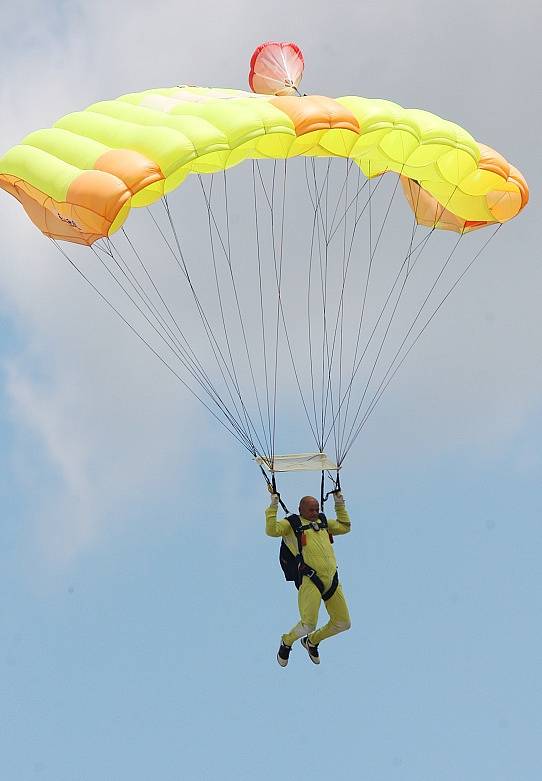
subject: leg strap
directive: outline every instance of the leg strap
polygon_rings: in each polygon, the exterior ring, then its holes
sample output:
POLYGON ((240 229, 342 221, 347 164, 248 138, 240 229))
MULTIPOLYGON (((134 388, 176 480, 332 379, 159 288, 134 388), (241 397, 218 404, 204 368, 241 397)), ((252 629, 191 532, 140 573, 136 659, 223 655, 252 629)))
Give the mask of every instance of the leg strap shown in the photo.
POLYGON ((331 584, 328 590, 326 591, 322 582, 315 570, 309 567, 303 562, 300 565, 299 571, 301 578, 306 575, 312 581, 319 591, 324 601, 326 601, 332 597, 336 590, 339 583, 337 570, 336 570, 331 584))
POLYGON ((322 595, 322 600, 326 601, 332 597, 336 591, 339 584, 338 573, 336 569, 330 588, 322 595))

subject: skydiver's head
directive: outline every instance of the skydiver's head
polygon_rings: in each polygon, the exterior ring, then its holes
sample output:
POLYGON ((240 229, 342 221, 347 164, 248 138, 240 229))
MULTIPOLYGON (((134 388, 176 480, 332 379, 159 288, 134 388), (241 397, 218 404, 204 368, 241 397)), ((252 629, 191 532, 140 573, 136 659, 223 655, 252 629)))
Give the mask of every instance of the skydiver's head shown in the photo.
POLYGON ((311 522, 318 520, 319 508, 319 503, 317 499, 311 496, 305 496, 300 500, 299 507, 299 515, 311 522))

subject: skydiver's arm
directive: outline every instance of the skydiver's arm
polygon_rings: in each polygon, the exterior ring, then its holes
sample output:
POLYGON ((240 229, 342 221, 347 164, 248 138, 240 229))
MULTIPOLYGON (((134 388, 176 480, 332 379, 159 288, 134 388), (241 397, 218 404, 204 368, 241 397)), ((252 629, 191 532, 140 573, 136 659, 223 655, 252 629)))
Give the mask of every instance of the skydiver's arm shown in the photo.
POLYGON ((291 527, 289 523, 286 519, 277 520, 277 507, 278 499, 275 503, 272 499, 271 505, 265 510, 266 522, 266 535, 273 537, 279 537, 287 535, 291 531, 291 527))
POLYGON ((335 494, 335 510, 337 515, 336 519, 328 520, 328 527, 330 532, 334 535, 347 534, 351 529, 351 524, 348 512, 345 505, 344 499, 341 494, 335 494))

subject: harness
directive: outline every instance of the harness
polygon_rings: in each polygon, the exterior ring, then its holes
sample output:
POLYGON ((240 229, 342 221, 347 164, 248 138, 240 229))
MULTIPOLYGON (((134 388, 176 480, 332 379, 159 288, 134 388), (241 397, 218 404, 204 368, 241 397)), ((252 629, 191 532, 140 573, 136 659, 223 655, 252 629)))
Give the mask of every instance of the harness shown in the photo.
MULTIPOLYGON (((318 518, 318 522, 302 524, 300 516, 296 514, 287 515, 287 519, 296 537, 298 548, 296 576, 294 580, 297 589, 299 589, 304 576, 308 577, 318 589, 324 601, 326 601, 332 597, 336 590, 339 583, 337 570, 336 570, 330 587, 326 591, 322 581, 315 570, 307 565, 304 561, 303 556, 302 549, 306 542, 306 537, 305 532, 309 529, 313 529, 316 531, 327 530, 330 541, 333 545, 333 537, 328 528, 327 518, 323 513, 319 513, 318 518)), ((291 552, 283 541, 281 545, 281 549, 279 557, 284 570, 283 559, 284 554, 283 545, 291 556, 291 552)))

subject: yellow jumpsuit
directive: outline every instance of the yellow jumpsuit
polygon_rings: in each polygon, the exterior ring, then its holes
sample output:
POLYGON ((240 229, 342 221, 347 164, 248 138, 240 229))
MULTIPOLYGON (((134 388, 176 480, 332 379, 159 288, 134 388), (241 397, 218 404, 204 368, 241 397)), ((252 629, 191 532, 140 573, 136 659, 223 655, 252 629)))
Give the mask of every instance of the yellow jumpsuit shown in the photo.
MULTIPOLYGON (((316 631, 321 598, 320 592, 309 578, 304 576, 298 594, 298 603, 301 620, 288 632, 282 636, 282 642, 289 646, 303 636, 308 635, 310 642, 315 645, 327 638, 350 628, 351 624, 347 604, 340 584, 331 598, 323 603, 329 615, 329 622, 316 631)), ((316 571, 326 590, 330 587, 337 567, 333 546, 325 529, 317 531, 309 527, 306 531, 306 543, 303 547, 303 558, 306 564, 316 571)), ((266 534, 272 537, 281 537, 294 555, 298 555, 298 546, 296 537, 287 519, 277 520, 277 507, 272 504, 266 510, 266 534)), ((337 518, 328 521, 329 532, 334 535, 346 534, 351 530, 350 520, 344 502, 337 502, 335 506, 337 518)), ((309 524, 307 520, 301 517, 302 524, 309 524)))

